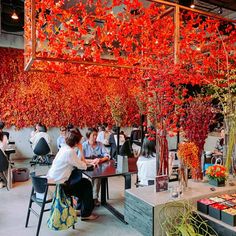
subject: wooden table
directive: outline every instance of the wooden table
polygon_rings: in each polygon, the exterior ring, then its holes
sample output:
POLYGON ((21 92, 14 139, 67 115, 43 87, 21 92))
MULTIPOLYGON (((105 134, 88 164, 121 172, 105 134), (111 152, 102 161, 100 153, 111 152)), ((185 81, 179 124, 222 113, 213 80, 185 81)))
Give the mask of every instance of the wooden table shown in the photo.
POLYGON ((107 184, 108 178, 116 176, 124 176, 125 182, 125 189, 130 189, 131 187, 131 174, 136 172, 118 172, 116 168, 115 167, 114 162, 115 161, 111 160, 101 164, 92 171, 82 171, 83 173, 91 179, 101 179, 101 205, 108 209, 110 212, 123 222, 126 223, 124 219, 124 215, 122 214, 107 202, 106 191, 107 193, 107 184))

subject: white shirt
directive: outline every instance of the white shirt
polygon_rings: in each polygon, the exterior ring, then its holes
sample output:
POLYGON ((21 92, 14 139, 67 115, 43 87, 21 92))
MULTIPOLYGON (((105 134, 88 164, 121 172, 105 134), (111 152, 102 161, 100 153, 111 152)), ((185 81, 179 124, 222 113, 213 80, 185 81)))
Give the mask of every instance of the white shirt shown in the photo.
POLYGON ((52 150, 50 145, 51 141, 50 136, 49 137, 48 133, 44 132, 36 132, 34 136, 30 138, 30 142, 32 143, 32 149, 34 150, 38 142, 41 138, 44 138, 47 143, 49 146, 50 150, 52 150))
MULTIPOLYGON (((124 144, 125 140, 125 139, 124 135, 120 134, 119 137, 119 146, 122 146, 124 144)), ((114 134, 114 137, 116 145, 117 147, 117 136, 118 135, 114 134)))
POLYGON ((104 136, 104 131, 101 131, 100 133, 99 131, 96 141, 102 143, 104 142, 104 138, 105 134, 104 136))
POLYGON ((68 180, 74 167, 76 167, 79 169, 83 170, 87 169, 86 163, 80 160, 77 155, 75 150, 67 145, 63 145, 60 149, 55 158, 49 171, 48 170, 47 178, 54 181, 55 182, 59 183, 63 183, 68 180))
POLYGON ((105 145, 109 145, 109 140, 110 132, 106 131, 101 131, 100 133, 99 131, 96 141, 101 143, 105 145))
POLYGON ((140 182, 141 185, 148 185, 148 180, 155 180, 156 175, 156 157, 149 157, 149 158, 142 156, 141 155, 138 159, 137 163, 138 173, 138 178, 140 182))
POLYGON ((8 141, 6 134, 5 136, 4 134, 3 139, 4 140, 0 141, 0 148, 5 154, 6 147, 7 149, 8 141))

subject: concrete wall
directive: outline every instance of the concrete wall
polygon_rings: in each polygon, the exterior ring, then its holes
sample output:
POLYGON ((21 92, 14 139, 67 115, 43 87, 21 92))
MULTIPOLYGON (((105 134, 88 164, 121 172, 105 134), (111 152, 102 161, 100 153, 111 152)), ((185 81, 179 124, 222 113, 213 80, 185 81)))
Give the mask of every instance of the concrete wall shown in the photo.
POLYGON ((22 49, 24 48, 24 40, 23 35, 15 35, 2 32, 0 35, 0 47, 6 47, 22 49))
MULTIPOLYGON (((31 158, 32 158, 33 154, 30 143, 29 142, 30 135, 33 130, 33 126, 32 128, 25 128, 18 130, 13 127, 10 129, 6 129, 10 134, 10 141, 15 141, 16 150, 16 154, 12 155, 12 159, 31 158)), ((59 128, 51 128, 47 131, 50 136, 52 141, 52 148, 53 154, 57 152, 56 142, 57 138, 59 135, 59 128)), ((209 136, 206 140, 205 149, 205 150, 209 151, 213 150, 215 145, 218 138, 218 137, 209 136)), ((168 143, 169 149, 175 149, 177 140, 176 137, 169 137, 168 139, 168 143)), ((131 128, 125 127, 127 128, 121 128, 125 133, 125 134, 129 136, 131 132, 131 128)), ((84 137, 87 129, 85 128, 80 130, 82 131, 81 132, 84 137)))
MULTIPOLYGON (((31 132, 33 131, 33 127, 31 128, 25 128, 18 130, 13 127, 9 129, 4 129, 10 133, 10 137, 9 140, 15 142, 16 152, 16 153, 12 155, 12 159, 32 158, 33 154, 33 152, 29 141, 31 132)), ((52 151, 55 155, 57 151, 56 142, 57 138, 59 135, 59 128, 54 127, 56 128, 52 128, 48 129, 48 134, 50 135, 52 142, 52 151)), ((130 135, 131 129, 132 128, 122 128, 127 135, 130 135)), ((83 129, 79 129, 81 130, 81 134, 85 137, 85 136, 87 129, 85 128, 83 129)))

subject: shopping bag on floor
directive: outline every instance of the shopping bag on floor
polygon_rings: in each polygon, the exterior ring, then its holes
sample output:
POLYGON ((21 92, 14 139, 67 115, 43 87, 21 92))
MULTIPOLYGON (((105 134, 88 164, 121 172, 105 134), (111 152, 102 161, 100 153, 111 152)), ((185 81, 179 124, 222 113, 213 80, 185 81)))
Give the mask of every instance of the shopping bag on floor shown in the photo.
POLYGON ((56 185, 56 189, 52 203, 50 215, 50 217, 47 222, 48 227, 53 230, 64 230, 69 228, 74 225, 77 221, 77 217, 76 213, 74 209, 71 205, 71 199, 66 196, 63 190, 61 185, 56 185))

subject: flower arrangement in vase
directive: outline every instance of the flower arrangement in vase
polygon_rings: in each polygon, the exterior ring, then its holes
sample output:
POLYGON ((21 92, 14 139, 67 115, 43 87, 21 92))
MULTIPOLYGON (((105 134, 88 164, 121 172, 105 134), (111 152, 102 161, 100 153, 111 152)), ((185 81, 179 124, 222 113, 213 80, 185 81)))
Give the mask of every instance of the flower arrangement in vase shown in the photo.
POLYGON ((179 174, 180 181, 186 182, 183 185, 187 187, 187 185, 186 183, 188 180, 188 172, 187 170, 189 167, 192 173, 196 171, 199 165, 200 165, 198 155, 198 148, 195 143, 191 142, 183 142, 178 145, 178 150, 177 155, 178 153, 178 158, 180 159, 181 163, 179 174))
POLYGON ((207 175, 209 179, 209 183, 212 185, 220 187, 221 186, 225 186, 225 180, 227 179, 228 175, 227 170, 226 172, 226 167, 216 164, 218 165, 210 166, 206 171, 206 175, 207 175))

